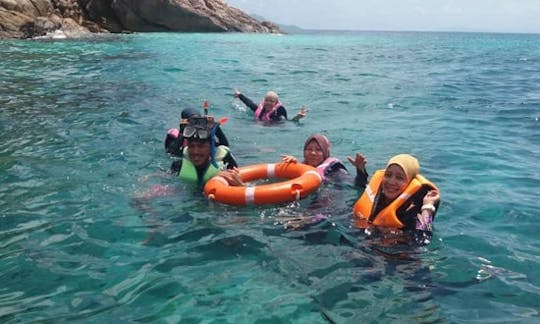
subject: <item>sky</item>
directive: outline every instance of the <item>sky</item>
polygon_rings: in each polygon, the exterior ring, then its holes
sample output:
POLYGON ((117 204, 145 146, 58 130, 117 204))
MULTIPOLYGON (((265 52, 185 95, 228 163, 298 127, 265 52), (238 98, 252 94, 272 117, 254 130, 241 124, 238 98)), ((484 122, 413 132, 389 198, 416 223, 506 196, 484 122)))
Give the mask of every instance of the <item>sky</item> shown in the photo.
POLYGON ((370 30, 413 31, 456 31, 481 32, 536 33, 540 33, 540 0, 224 0, 228 5, 240 9, 248 14, 256 14, 276 23, 286 25, 293 25, 306 29, 370 30))

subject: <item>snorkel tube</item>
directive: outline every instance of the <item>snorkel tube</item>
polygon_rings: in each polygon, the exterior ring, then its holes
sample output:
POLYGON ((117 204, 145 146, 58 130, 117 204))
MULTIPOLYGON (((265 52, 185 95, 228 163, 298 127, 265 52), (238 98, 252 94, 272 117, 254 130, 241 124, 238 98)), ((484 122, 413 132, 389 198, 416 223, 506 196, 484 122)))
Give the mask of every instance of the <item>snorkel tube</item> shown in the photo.
POLYGON ((219 125, 219 123, 216 123, 211 127, 209 137, 210 135, 210 155, 211 163, 214 167, 218 168, 218 165, 215 159, 216 151, 215 139, 215 135, 217 128, 219 125))
POLYGON ((223 117, 218 121, 214 122, 214 123, 211 128, 209 133, 210 139, 210 144, 211 148, 210 149, 210 153, 211 161, 212 165, 218 168, 218 165, 215 159, 216 151, 217 151, 216 140, 216 135, 215 135, 219 126, 224 124, 228 121, 228 117, 223 117))
POLYGON ((209 103, 206 99, 206 101, 204 101, 203 108, 204 112, 204 116, 208 116, 209 103))
POLYGON ((215 158, 216 153, 217 149, 216 142, 216 133, 219 126, 224 124, 228 121, 228 117, 223 117, 218 120, 220 121, 215 121, 213 117, 209 116, 208 117, 209 103, 206 99, 203 104, 204 114, 208 119, 212 118, 213 124, 210 129, 209 132, 210 140, 209 138, 210 144, 210 159, 211 163, 214 167, 218 168, 218 164, 215 158))

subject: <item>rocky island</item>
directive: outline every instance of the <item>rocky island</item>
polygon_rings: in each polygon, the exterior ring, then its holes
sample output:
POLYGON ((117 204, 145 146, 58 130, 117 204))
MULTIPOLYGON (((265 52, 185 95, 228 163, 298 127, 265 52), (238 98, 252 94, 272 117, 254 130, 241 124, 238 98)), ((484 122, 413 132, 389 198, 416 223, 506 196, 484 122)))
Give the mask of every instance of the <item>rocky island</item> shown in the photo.
POLYGON ((39 37, 76 38, 95 33, 154 32, 240 32, 263 33, 281 33, 277 25, 267 21, 260 22, 240 10, 229 6, 224 0, 0 0, 0 38, 11 38, 22 39, 39 37))

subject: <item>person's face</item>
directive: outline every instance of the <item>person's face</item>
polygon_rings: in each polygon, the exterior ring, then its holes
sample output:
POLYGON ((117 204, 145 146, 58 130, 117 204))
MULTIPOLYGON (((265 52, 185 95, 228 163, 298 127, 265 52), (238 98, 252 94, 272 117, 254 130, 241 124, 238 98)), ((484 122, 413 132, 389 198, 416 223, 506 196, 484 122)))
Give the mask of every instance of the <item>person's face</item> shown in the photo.
POLYGON ((273 97, 268 97, 268 96, 264 98, 264 102, 263 107, 265 110, 269 110, 270 109, 277 103, 277 99, 273 97))
POLYGON ((188 156, 191 162, 197 167, 202 166, 209 161, 210 157, 210 143, 207 141, 188 140, 188 156))
POLYGON ((306 163, 307 164, 316 167, 321 164, 324 160, 324 156, 323 151, 319 145, 316 141, 312 140, 307 145, 304 150, 304 159, 306 163))
POLYGON ((383 193, 386 198, 390 200, 394 200, 396 198, 404 191, 408 184, 408 181, 405 173, 401 167, 395 164, 391 164, 385 171, 384 176, 382 182, 382 187, 383 193))

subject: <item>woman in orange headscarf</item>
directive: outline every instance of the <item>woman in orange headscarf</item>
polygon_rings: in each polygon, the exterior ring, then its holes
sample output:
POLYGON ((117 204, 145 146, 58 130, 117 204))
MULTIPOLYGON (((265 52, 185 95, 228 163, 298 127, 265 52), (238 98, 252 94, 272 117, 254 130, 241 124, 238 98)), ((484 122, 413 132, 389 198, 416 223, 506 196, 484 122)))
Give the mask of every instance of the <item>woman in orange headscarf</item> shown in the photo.
POLYGON ((353 208, 357 227, 369 229, 373 227, 416 231, 416 234, 420 234, 421 243, 428 244, 432 234, 432 225, 440 200, 440 196, 438 188, 419 173, 420 167, 417 159, 408 154, 399 154, 389 160, 384 170, 376 171, 369 182, 360 198, 356 202, 353 208))

